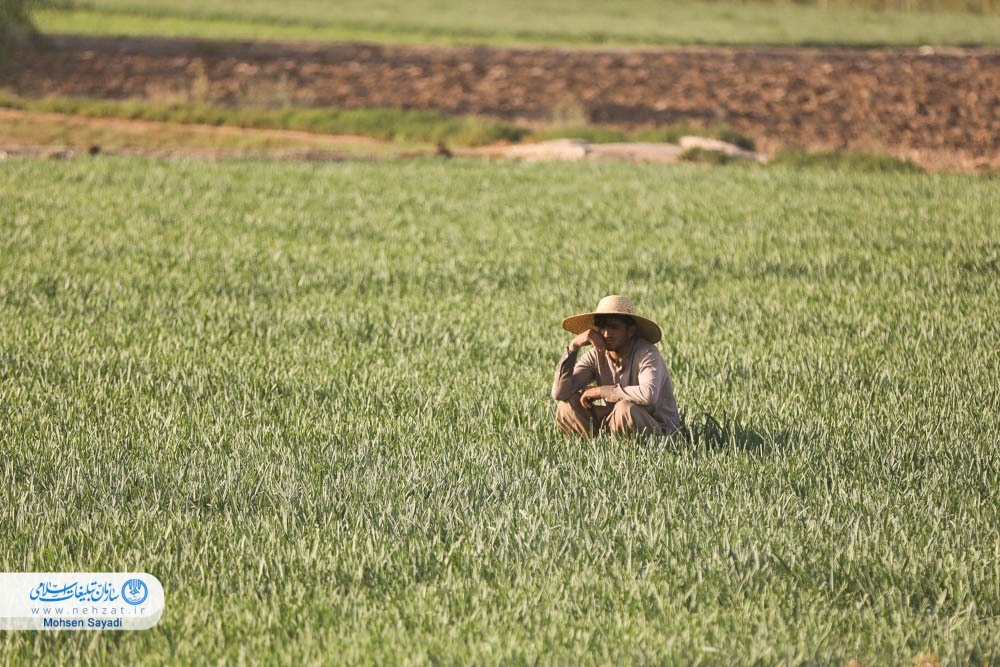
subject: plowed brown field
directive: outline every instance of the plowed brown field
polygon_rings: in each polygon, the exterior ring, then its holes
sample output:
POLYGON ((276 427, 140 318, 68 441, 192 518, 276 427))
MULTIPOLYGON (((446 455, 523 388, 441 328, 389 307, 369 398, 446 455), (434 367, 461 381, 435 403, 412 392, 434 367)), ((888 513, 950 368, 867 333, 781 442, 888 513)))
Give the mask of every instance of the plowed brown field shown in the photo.
POLYGON ((872 50, 760 48, 686 48, 653 50, 476 48, 209 42, 186 40, 116 39, 60 36, 47 49, 16 51, 13 66, 0 83, 18 94, 194 101, 228 105, 276 105, 359 107, 386 106, 494 116, 526 123, 587 122, 629 127, 676 122, 706 124, 724 123, 753 137, 765 152, 791 145, 809 148, 866 149, 906 157, 930 168, 971 169, 1000 168, 1000 50, 872 50))

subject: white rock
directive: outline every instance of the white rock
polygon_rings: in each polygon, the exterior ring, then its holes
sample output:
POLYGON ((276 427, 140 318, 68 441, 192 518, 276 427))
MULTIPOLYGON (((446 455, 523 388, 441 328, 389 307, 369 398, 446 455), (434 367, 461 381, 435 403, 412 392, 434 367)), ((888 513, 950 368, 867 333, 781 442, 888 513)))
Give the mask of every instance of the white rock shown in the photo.
POLYGON ((684 150, 677 145, 665 143, 652 143, 635 142, 631 143, 619 143, 597 144, 591 145, 588 159, 617 160, 671 164, 678 162, 684 150))
POLYGON ((585 159, 592 148, 588 142, 577 139, 559 139, 550 141, 509 146, 504 149, 504 157, 530 161, 537 160, 567 160, 572 161, 585 159))

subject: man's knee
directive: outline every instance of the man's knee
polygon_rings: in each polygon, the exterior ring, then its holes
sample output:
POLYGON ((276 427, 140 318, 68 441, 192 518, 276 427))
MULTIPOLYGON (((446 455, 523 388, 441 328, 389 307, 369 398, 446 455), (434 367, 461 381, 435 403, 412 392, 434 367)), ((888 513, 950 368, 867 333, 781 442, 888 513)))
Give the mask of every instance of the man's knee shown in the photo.
POLYGON ((651 426, 652 419, 650 414, 643 406, 627 401, 620 401, 615 404, 608 421, 608 425, 611 432, 620 435, 649 431, 651 426))
POLYGON ((579 409, 570 402, 562 401, 557 401, 556 422, 558 426, 564 433, 569 434, 589 435, 590 429, 590 421, 589 416, 580 414, 582 407, 579 409))

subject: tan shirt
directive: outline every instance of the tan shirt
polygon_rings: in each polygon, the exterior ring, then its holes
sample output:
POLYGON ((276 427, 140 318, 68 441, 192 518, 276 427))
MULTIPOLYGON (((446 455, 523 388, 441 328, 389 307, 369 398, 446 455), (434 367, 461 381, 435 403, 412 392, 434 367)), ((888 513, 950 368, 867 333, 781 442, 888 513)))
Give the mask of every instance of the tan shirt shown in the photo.
POLYGON ((558 401, 568 401, 593 382, 602 387, 602 398, 609 402, 628 401, 646 408, 665 432, 673 432, 680 426, 680 420, 669 371, 658 349, 652 344, 642 338, 634 338, 620 365, 615 363, 607 353, 591 348, 577 361, 578 352, 570 353, 568 347, 557 365, 552 393, 553 398, 558 401))

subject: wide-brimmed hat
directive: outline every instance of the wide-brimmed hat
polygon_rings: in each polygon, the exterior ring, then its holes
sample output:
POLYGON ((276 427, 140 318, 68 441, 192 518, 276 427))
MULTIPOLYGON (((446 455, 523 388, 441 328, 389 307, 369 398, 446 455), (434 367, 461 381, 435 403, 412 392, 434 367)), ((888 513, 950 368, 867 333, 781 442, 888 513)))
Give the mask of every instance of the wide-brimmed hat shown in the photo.
POLYGON ((635 321, 638 331, 638 335, 651 343, 656 343, 661 339, 662 335, 660 328, 655 322, 636 314, 632 303, 627 297, 619 295, 610 295, 601 299, 595 311, 576 315, 564 319, 562 323, 563 328, 571 333, 578 334, 594 327, 594 315, 615 315, 631 317, 635 321))

